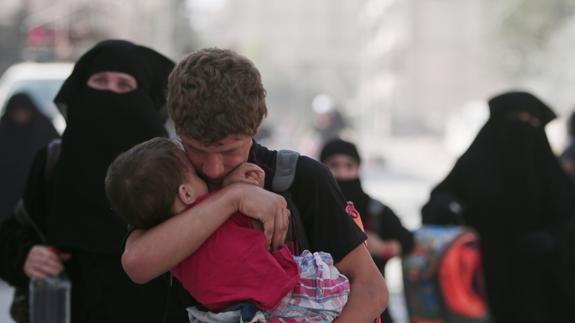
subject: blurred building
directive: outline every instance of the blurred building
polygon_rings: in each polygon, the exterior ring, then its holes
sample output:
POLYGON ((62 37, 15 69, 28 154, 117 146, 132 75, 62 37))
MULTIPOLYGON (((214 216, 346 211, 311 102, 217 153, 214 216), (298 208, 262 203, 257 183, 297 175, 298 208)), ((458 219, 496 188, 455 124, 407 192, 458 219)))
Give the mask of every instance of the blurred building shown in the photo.
POLYGON ((357 20, 362 1, 334 0, 320 0, 264 1, 258 0, 224 1, 220 0, 216 11, 212 4, 204 8, 205 15, 210 17, 209 21, 201 21, 202 17, 191 17, 192 23, 202 24, 202 46, 214 46, 234 49, 252 59, 261 71, 268 94, 268 105, 271 111, 268 122, 274 123, 274 129, 285 126, 290 128, 289 142, 282 142, 282 146, 293 144, 311 126, 313 113, 311 106, 314 97, 321 93, 332 95, 345 114, 354 107, 350 105, 350 99, 356 96, 357 82, 359 74, 359 48, 361 41, 357 20))
POLYGON ((345 116, 349 117, 364 145, 380 145, 382 139, 395 135, 428 134, 442 134, 447 116, 469 103, 485 98, 499 88, 498 73, 493 73, 488 26, 494 22, 485 9, 493 2, 480 0, 368 0, 266 1, 256 0, 230 1, 220 0, 218 8, 205 15, 210 17, 210 21, 204 21, 202 46, 231 47, 253 59, 262 72, 269 95, 270 119, 292 127, 290 140, 304 132, 311 123, 311 103, 316 94, 323 93, 333 96, 345 116))
POLYGON ((20 20, 17 27, 21 32, 22 51, 21 59, 42 61, 63 60, 69 60, 75 58, 98 41, 109 38, 120 38, 129 40, 152 47, 169 56, 176 57, 189 48, 193 42, 189 26, 184 8, 185 0, 55 0, 50 1, 36 0, 19 1, 20 20))
POLYGON ((491 3, 481 0, 428 0, 424 1, 412 0, 403 1, 393 0, 366 0, 359 19, 362 25, 363 41, 360 60, 362 65, 357 101, 359 118, 364 129, 363 138, 383 138, 395 135, 408 135, 426 133, 442 134, 447 116, 472 101, 482 99, 491 94, 498 86, 497 74, 491 68, 487 27, 491 21, 484 9, 491 3))
POLYGON ((4 0, 0 2, 0 74, 13 63, 18 60, 23 46, 22 33, 20 29, 20 23, 22 19, 21 4, 19 0, 4 0))

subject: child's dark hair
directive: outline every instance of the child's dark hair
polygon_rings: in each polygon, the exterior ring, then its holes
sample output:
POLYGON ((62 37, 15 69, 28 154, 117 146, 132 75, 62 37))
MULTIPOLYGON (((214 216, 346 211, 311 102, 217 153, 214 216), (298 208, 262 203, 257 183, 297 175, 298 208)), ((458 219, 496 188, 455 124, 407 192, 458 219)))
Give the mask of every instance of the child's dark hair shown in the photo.
POLYGON ((179 186, 184 182, 185 172, 192 167, 187 165, 184 152, 179 148, 177 144, 169 139, 158 137, 139 144, 118 156, 111 164, 108 169, 105 181, 106 194, 113 210, 126 222, 138 228, 150 228, 164 221, 173 215, 172 206, 177 195, 179 186))

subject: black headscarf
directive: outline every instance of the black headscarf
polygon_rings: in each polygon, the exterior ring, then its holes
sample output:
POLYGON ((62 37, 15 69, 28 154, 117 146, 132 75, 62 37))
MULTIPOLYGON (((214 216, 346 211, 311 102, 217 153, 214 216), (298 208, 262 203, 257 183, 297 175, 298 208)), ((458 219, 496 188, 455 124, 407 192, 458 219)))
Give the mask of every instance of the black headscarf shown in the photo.
POLYGON ((352 143, 339 138, 334 138, 336 139, 329 140, 323 147, 320 153, 320 162, 325 163, 328 158, 337 154, 341 154, 346 155, 354 159, 359 166, 361 163, 361 159, 356 146, 352 143))
POLYGON ((12 96, 8 101, 0 122, 0 218, 10 215, 23 192, 27 174, 34 156, 37 151, 53 139, 60 136, 49 119, 40 112, 30 97, 24 93, 19 93, 12 96), (17 114, 24 115, 24 119, 18 121, 17 114))
POLYGON ((125 233, 125 227, 112 212, 105 196, 104 179, 108 166, 117 155, 138 143, 159 136, 165 136, 166 132, 163 126, 165 121, 164 107, 167 78, 173 66, 173 62, 153 50, 121 40, 108 40, 100 43, 83 55, 77 62, 71 75, 64 83, 55 101, 67 118, 67 127, 63 135, 61 155, 55 173, 51 212, 47 222, 47 236, 51 243, 63 249, 73 249, 110 254, 119 254, 121 246, 120 242, 125 233), (121 94, 105 90, 96 90, 87 86, 86 82, 91 75, 103 71, 113 71, 127 73, 137 80, 137 90, 121 94))
POLYGON ((557 286, 544 266, 551 263, 547 257, 553 252, 553 242, 559 234, 560 228, 568 222, 575 212, 575 191, 559 164, 549 145, 544 126, 556 116, 549 107, 531 94, 524 92, 508 92, 489 99, 490 117, 466 152, 461 156, 448 176, 431 192, 430 202, 422 209, 423 223, 439 223, 447 214, 437 214, 442 208, 436 205, 448 193, 452 200, 465 206, 461 214, 464 222, 478 231, 481 242, 488 299, 495 318, 499 322, 552 322, 551 313, 565 314, 557 310, 549 310, 550 306, 558 306, 564 301, 557 289, 555 295, 548 292, 557 286), (523 111, 536 118, 540 123, 528 123, 517 116, 523 111), (544 277, 550 278, 543 282, 544 277))
POLYGON ((530 93, 521 91, 511 91, 495 96, 489 100, 489 104, 490 114, 492 119, 507 118, 512 114, 522 112, 526 112, 540 120, 543 125, 547 124, 551 121, 556 118, 556 114, 544 103, 539 99, 530 93))
MULTIPOLYGON (((351 179, 340 179, 336 178, 337 183, 346 199, 353 202, 355 207, 360 214, 363 222, 367 223, 368 210, 367 210, 370 199, 370 196, 364 192, 360 178, 358 177, 351 179)), ((320 155, 320 161, 325 164, 329 158, 335 155, 345 155, 350 157, 357 163, 358 167, 361 163, 361 159, 356 146, 352 143, 339 138, 335 138, 328 141, 321 150, 320 155)))
POLYGON ((66 80, 54 100, 63 115, 67 116, 68 106, 73 98, 78 95, 78 91, 85 87, 86 82, 93 73, 104 71, 120 71, 131 75, 138 81, 138 89, 150 99, 155 109, 164 113, 165 109, 167 80, 169 74, 174 66, 174 62, 168 58, 149 48, 141 46, 122 40, 107 40, 100 43, 81 56, 75 65, 72 73, 66 80))

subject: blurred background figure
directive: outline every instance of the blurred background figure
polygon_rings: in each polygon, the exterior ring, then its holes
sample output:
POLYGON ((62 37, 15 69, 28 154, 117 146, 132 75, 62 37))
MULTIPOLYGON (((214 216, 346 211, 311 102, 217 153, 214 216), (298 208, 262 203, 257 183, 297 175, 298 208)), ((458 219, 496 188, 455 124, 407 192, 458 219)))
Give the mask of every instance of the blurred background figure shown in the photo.
POLYGON ((575 213, 575 188, 561 168, 549 145, 545 131, 545 125, 555 118, 555 114, 547 105, 528 92, 508 92, 494 97, 489 101, 490 117, 466 152, 460 157, 447 177, 432 190, 429 202, 422 208, 422 223, 427 224, 464 224, 477 230, 480 240, 488 302, 494 321, 503 323, 524 322, 560 322, 567 317, 573 317, 572 307, 573 291, 566 288, 573 280, 574 273, 565 274, 561 241, 563 236, 573 234, 565 231, 568 223, 572 223, 575 213))
POLYGON ((303 139, 303 152, 318 159, 322 147, 329 141, 346 135, 350 135, 351 125, 344 115, 342 110, 333 97, 327 94, 319 94, 314 97, 311 104, 312 111, 310 131, 307 131, 303 139))
MULTIPOLYGON (((412 233, 404 227, 395 213, 389 207, 365 193, 362 187, 360 175, 361 158, 356 147, 353 143, 340 139, 333 139, 328 141, 322 149, 320 155, 320 160, 330 168, 347 201, 351 201, 360 214, 364 228, 368 237, 367 246, 376 264, 382 273, 385 274, 385 265, 390 258, 410 253, 414 246, 414 241, 412 233)), ((382 322, 393 322, 388 309, 381 314, 382 322)))
POLYGON ((569 176, 575 185, 575 112, 572 112, 569 118, 567 123, 568 141, 567 146, 560 156, 561 165, 565 171, 569 176))
POLYGON ((337 106, 333 98, 326 94, 322 94, 317 96, 313 99, 312 106, 314 117, 313 127, 319 137, 320 147, 328 141, 340 137, 343 131, 348 127, 348 123, 337 106))
POLYGON ((105 322, 188 322, 183 307, 168 310, 167 305, 175 306, 175 297, 168 297, 171 290, 167 277, 161 277, 144 285, 137 285, 128 278, 121 266, 122 241, 126 233, 126 225, 112 212, 104 191, 104 179, 109 163, 120 153, 140 142, 159 136, 166 136, 165 90, 168 75, 174 65, 172 61, 152 49, 121 40, 109 40, 97 44, 78 60, 71 75, 67 78, 54 100, 65 117, 67 125, 62 138, 61 151, 53 170, 46 174, 47 150, 42 150, 33 161, 23 199, 24 207, 40 232, 10 216, 0 226, 0 277, 14 286, 26 289, 30 278, 40 278, 65 272, 71 281, 71 323, 105 322))
POLYGON ((30 96, 24 93, 17 93, 10 98, 3 110, 4 112, 0 120, 0 220, 12 213, 18 200, 22 195, 27 175, 34 156, 40 148, 44 147, 53 139, 60 136, 49 119, 40 112, 30 96))
POLYGON ((37 109, 52 122, 59 135, 65 130, 65 120, 57 108, 53 101, 54 97, 60 88, 65 79, 69 76, 73 68, 73 64, 68 62, 51 63, 25 62, 20 62, 9 67, 4 73, 0 79, 0 106, 5 106, 10 97, 18 93, 26 93, 36 105, 37 109))

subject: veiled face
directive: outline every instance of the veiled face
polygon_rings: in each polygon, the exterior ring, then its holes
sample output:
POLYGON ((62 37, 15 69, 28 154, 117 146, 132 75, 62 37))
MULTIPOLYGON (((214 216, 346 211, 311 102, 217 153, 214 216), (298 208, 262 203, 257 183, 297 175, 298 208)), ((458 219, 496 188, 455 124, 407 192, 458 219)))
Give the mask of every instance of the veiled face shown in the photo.
POLYGON ((32 113, 28 108, 22 107, 17 107, 11 111, 10 116, 10 117, 15 124, 21 125, 25 125, 29 123, 32 117, 32 113))
POLYGON ((521 121, 529 124, 535 128, 539 128, 541 126, 541 122, 538 118, 527 112, 520 112, 516 114, 517 119, 521 121))
POLYGON ((331 171, 334 177, 339 180, 348 180, 355 179, 359 177, 359 166, 356 160, 349 155, 341 154, 336 154, 329 157, 325 162, 331 171))
POLYGON ((127 93, 136 90, 138 86, 136 79, 131 75, 126 73, 113 71, 101 71, 103 72, 98 72, 91 75, 87 82, 87 85, 92 88, 98 90, 107 90, 112 91, 118 93, 127 93))

